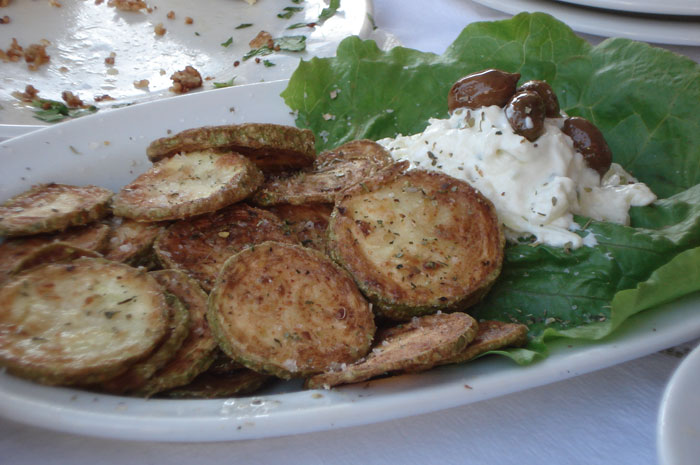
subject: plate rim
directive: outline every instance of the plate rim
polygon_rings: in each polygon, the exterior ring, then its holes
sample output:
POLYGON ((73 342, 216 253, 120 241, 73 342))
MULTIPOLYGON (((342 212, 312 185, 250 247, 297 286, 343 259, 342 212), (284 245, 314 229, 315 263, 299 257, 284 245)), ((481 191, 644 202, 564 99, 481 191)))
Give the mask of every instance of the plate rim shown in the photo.
MULTIPOLYGON (((700 380, 700 374, 694 374, 693 370, 699 371, 700 365, 700 343, 698 343, 684 358, 676 368, 667 383, 660 402, 657 420, 657 452, 659 463, 663 465, 679 465, 683 462, 678 461, 678 439, 683 432, 677 429, 679 408, 679 402, 690 395, 697 394, 696 390, 697 384, 690 382, 700 380)), ((697 421, 695 426, 700 428, 700 421, 697 421)), ((687 438, 680 443, 688 442, 687 438)), ((683 404, 686 409, 687 404, 683 404)))
MULTIPOLYGON (((618 37, 661 44, 688 46, 700 46, 700 33, 688 33, 687 28, 681 27, 684 23, 658 19, 634 18, 617 15, 613 12, 592 11, 570 4, 547 0, 473 0, 474 2, 492 9, 514 15, 524 11, 548 13, 563 22, 576 31, 603 37, 618 37), (617 21, 617 26, 614 30, 608 29, 603 25, 608 21, 617 21), (626 30, 620 27, 619 21, 633 28, 626 30), (654 29, 658 32, 646 32, 654 29)), ((691 23, 694 31, 700 31, 700 21, 691 23)))
POLYGON ((673 2, 659 2, 655 0, 641 0, 642 5, 640 7, 640 0, 632 2, 624 0, 554 0, 556 1, 584 7, 590 7, 610 10, 614 12, 625 12, 660 15, 693 16, 700 15, 700 3, 684 5, 674 5, 673 2))

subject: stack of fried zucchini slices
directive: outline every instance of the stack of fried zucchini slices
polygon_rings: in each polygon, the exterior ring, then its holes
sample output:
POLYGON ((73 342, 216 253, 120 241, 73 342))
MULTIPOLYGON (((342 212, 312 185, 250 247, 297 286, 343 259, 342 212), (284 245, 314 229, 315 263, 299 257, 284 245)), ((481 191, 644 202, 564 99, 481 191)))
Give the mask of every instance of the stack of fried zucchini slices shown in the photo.
POLYGON ((312 132, 268 123, 196 128, 152 142, 146 153, 154 165, 115 194, 97 186, 38 185, 0 205, 0 316, 0 364, 12 373, 50 385, 71 385, 121 395, 188 397, 217 397, 251 393, 272 378, 306 378, 308 387, 324 387, 361 381, 388 373, 421 371, 437 365, 466 361, 486 351, 525 342, 527 327, 497 322, 478 323, 463 310, 483 297, 498 276, 503 258, 504 236, 491 204, 467 184, 443 174, 407 169, 406 163, 395 163, 383 148, 370 140, 354 141, 316 156, 312 132))

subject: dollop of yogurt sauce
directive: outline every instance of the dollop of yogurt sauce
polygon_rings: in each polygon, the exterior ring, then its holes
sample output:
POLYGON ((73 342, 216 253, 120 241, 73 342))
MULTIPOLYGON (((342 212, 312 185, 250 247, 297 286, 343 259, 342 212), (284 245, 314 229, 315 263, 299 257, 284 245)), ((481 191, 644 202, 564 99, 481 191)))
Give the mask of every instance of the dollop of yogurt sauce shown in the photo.
POLYGON ((545 118, 545 132, 534 143, 513 132, 503 109, 495 105, 476 109, 457 108, 449 119, 430 119, 428 127, 422 133, 378 140, 396 160, 408 160, 413 168, 417 167, 429 170, 439 170, 467 182, 477 189, 494 204, 500 220, 504 225, 507 239, 512 240, 534 235, 538 242, 554 246, 577 248, 583 245, 594 246, 597 242, 592 234, 581 237, 573 231, 580 228, 574 221, 574 215, 580 215, 603 221, 629 224, 629 206, 642 206, 654 202, 657 198, 646 185, 638 181, 615 163, 603 177, 587 166, 581 154, 575 151, 572 139, 561 131, 565 118, 545 118))

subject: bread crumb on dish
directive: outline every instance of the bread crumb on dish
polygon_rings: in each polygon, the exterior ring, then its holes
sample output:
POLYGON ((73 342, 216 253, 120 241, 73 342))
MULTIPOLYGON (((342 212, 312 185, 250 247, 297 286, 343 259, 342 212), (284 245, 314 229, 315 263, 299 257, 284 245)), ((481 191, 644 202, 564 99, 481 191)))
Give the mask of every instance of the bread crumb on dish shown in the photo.
POLYGON ((159 23, 154 26, 154 31, 157 36, 162 36, 166 33, 167 29, 163 26, 163 23, 159 23))
POLYGON ((185 93, 191 90, 202 86, 202 78, 200 73, 192 66, 188 65, 185 69, 174 73, 170 78, 173 82, 173 86, 169 90, 175 93, 185 93))
POLYGON ((108 0, 108 6, 113 7, 119 10, 124 11, 130 11, 134 12, 139 11, 142 9, 146 9, 148 8, 146 4, 143 0, 108 0))

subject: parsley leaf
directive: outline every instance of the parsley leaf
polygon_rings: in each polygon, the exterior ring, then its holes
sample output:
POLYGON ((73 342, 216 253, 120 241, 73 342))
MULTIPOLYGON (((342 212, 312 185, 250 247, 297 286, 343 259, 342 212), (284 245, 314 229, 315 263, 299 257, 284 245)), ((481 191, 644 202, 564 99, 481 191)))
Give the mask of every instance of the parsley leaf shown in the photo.
POLYGON ((36 99, 30 104, 37 109, 34 112, 34 117, 45 122, 58 122, 68 118, 75 118, 96 112, 98 108, 92 105, 84 108, 71 108, 61 102, 47 99, 36 99))
POLYGON ((283 9, 284 12, 282 13, 277 14, 277 17, 283 19, 287 19, 291 18, 294 14, 298 12, 303 11, 304 7, 296 7, 288 6, 283 9))
POLYGON ((213 82, 214 89, 215 88, 221 88, 230 87, 234 85, 234 81, 236 77, 237 76, 233 76, 229 81, 221 82, 213 82))
POLYGON ((323 9, 319 16, 319 22, 322 22, 326 20, 335 15, 337 11, 340 6, 340 0, 331 0, 328 8, 323 9))

